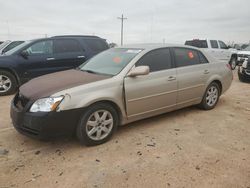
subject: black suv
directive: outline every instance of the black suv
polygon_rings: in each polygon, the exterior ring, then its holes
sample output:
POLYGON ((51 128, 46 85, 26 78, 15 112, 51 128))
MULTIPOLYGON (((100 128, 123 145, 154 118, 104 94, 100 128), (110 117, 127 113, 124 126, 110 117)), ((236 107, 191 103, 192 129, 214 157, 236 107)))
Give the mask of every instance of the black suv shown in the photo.
POLYGON ((0 95, 6 95, 14 93, 19 86, 33 78, 46 74, 54 72, 59 71, 75 68, 98 53, 105 50, 109 48, 107 42, 103 39, 96 36, 74 36, 57 36, 49 38, 39 39, 25 42, 12 50, 6 52, 4 56, 0 56, 0 95))
POLYGON ((249 82, 250 84, 250 58, 247 58, 249 59, 244 61, 246 62, 243 62, 242 66, 239 67, 238 72, 238 76, 240 81, 245 82, 249 82))

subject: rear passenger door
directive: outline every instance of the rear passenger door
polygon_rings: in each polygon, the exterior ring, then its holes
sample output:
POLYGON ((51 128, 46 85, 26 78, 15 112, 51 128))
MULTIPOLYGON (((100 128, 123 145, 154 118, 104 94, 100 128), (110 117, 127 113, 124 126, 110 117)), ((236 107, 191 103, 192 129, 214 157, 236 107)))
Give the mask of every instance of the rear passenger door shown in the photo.
POLYGON ((177 108, 179 108, 191 105, 200 102, 202 98, 205 91, 206 82, 210 75, 211 70, 210 70, 208 61, 206 58, 200 51, 192 49, 184 48, 173 48, 174 53, 175 61, 177 68, 178 91, 177 96, 177 108))
POLYGON ((85 51, 80 45, 78 41, 74 39, 54 39, 54 55, 53 57, 49 59, 49 63, 52 68, 52 65, 55 69, 59 70, 63 70, 75 68, 85 62, 85 51))
POLYGON ((169 48, 163 48, 155 50, 149 52, 139 59, 135 66, 149 66, 151 72, 147 75, 134 77, 126 77, 124 81, 125 93, 127 112, 128 118, 146 117, 150 115, 158 114, 175 108, 176 106, 177 83, 176 76, 176 69, 173 67, 172 62, 171 54, 169 48))
POLYGON ((215 58, 219 60, 222 60, 223 59, 223 55, 221 49, 219 47, 217 40, 210 40, 211 51, 211 55, 215 58))

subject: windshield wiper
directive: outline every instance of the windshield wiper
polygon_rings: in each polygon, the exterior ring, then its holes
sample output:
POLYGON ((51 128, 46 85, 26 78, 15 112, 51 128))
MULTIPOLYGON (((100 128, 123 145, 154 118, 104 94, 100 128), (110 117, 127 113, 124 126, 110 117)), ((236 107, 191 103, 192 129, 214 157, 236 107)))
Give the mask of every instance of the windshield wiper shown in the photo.
POLYGON ((81 69, 81 71, 85 71, 86 72, 95 74, 99 74, 99 73, 91 70, 87 70, 81 69))

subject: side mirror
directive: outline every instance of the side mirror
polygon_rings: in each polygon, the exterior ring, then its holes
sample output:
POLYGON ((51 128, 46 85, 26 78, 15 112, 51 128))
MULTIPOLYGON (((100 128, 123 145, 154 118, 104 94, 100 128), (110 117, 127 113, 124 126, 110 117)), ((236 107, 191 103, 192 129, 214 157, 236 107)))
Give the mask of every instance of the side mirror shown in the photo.
POLYGON ((129 72, 127 76, 130 77, 134 77, 142 75, 148 75, 150 70, 149 71, 149 67, 147 66, 140 66, 136 67, 129 72))
POLYGON ((23 58, 27 59, 27 58, 29 55, 28 51, 25 50, 20 53, 20 54, 23 58))

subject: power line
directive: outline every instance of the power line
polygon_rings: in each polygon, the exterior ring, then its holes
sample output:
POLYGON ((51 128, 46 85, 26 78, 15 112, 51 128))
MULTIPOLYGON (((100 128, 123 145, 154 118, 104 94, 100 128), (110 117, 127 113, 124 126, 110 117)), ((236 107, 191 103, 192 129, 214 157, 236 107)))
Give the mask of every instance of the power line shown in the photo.
POLYGON ((127 18, 123 16, 123 13, 121 17, 119 17, 117 18, 121 20, 121 47, 123 44, 123 21, 127 19, 127 18))

